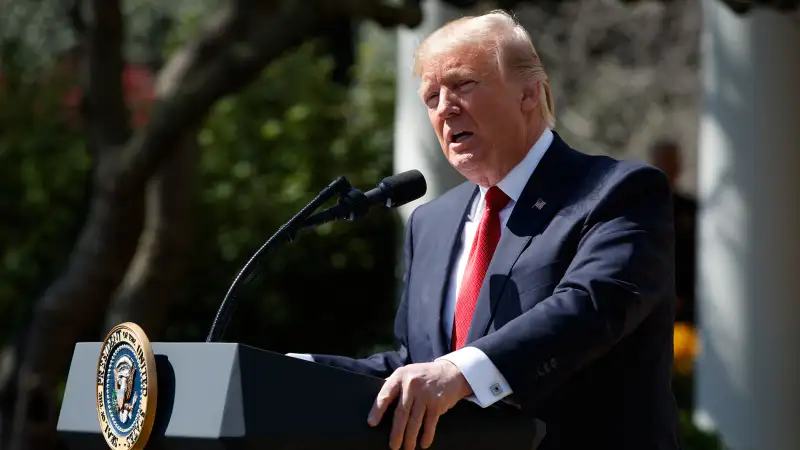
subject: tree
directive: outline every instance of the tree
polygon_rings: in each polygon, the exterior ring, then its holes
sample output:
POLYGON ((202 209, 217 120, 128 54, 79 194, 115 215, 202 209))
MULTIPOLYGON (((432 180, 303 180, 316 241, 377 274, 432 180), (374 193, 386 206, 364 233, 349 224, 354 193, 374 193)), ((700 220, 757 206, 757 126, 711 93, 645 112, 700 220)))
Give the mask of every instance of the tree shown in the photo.
POLYGON ((86 3, 85 42, 85 90, 90 140, 96 158, 90 211, 65 270, 37 302, 25 340, 25 349, 19 370, 12 449, 45 449, 53 447, 57 404, 55 387, 63 379, 74 343, 93 321, 104 314, 107 303, 123 279, 139 242, 145 212, 144 187, 182 143, 193 138, 192 133, 201 124, 210 108, 218 99, 239 89, 253 80, 270 61, 325 30, 328 21, 345 17, 374 20, 384 26, 415 25, 420 19, 419 7, 412 4, 389 6, 374 1, 314 2, 234 0, 226 3, 212 17, 205 30, 192 41, 174 53, 158 76, 156 100, 147 126, 132 133, 120 82, 123 65, 121 46, 124 24, 118 1, 91 0, 86 3))

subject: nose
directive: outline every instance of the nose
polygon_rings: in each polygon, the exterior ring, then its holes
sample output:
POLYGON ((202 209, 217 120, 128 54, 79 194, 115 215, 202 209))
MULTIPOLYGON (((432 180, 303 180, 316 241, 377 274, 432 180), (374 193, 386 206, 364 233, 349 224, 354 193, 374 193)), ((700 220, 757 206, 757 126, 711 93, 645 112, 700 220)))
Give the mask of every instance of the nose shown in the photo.
POLYGON ((446 90, 440 93, 439 101, 436 112, 441 119, 447 119, 459 114, 461 112, 461 108, 456 98, 446 90))

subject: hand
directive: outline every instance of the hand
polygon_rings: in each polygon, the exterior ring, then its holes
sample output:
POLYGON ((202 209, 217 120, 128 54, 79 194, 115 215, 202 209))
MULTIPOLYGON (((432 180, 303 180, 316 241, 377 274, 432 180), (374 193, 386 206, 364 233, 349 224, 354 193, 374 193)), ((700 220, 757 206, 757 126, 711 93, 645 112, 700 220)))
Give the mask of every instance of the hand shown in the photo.
POLYGON ((437 423, 440 416, 454 406, 459 400, 473 393, 469 384, 456 366, 450 362, 442 360, 428 363, 413 364, 399 368, 387 379, 377 397, 369 415, 368 422, 370 426, 375 426, 380 422, 390 403, 399 397, 399 401, 395 410, 390 438, 390 449, 397 450, 405 443, 404 450, 413 450, 416 446, 417 439, 424 420, 424 429, 420 443, 423 448, 427 448, 432 444, 437 423))

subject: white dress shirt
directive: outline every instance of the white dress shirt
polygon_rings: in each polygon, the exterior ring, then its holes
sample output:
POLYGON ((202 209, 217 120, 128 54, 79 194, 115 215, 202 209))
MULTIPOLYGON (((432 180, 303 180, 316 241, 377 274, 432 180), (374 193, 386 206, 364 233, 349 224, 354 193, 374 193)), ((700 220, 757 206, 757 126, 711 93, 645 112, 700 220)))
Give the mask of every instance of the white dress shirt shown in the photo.
MULTIPOLYGON (((487 407, 511 394, 512 390, 503 376, 487 356, 480 350, 474 347, 467 346, 436 359, 446 360, 457 366, 475 393, 467 399, 483 407, 487 407)), ((457 249, 458 255, 452 270, 447 294, 445 300, 442 319, 448 343, 450 342, 457 299, 464 272, 477 228, 485 208, 484 198, 488 188, 479 185, 479 194, 475 198, 470 208, 457 249)), ((506 224, 525 186, 553 140, 553 134, 550 129, 546 129, 521 162, 510 171, 497 186, 511 199, 499 214, 501 223, 501 239, 506 230, 506 224)), ((313 361, 313 356, 306 354, 287 353, 290 356, 313 361)))
MULTIPOLYGON (((486 355, 475 347, 467 346, 439 358, 449 361, 457 366, 475 393, 467 399, 483 407, 487 407, 511 394, 512 390, 503 376, 486 355)), ((456 262, 453 266, 442 317, 448 343, 450 342, 458 294, 474 238, 485 208, 485 195, 489 188, 479 185, 479 193, 474 200, 464 226, 459 245, 456 262)), ((509 172, 497 185, 510 199, 505 208, 500 211, 499 216, 501 224, 501 238, 506 231, 506 224, 525 186, 553 140, 553 134, 550 129, 546 129, 522 161, 509 172)))

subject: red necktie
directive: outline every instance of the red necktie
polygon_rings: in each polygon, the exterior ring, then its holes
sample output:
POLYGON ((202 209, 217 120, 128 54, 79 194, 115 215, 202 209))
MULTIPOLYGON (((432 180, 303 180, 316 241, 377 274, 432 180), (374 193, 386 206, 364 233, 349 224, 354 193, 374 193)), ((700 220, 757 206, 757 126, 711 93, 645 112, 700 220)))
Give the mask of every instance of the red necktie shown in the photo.
POLYGON ((509 197, 501 190, 494 185, 487 192, 485 196, 486 207, 478 227, 468 259, 457 300, 451 342, 452 350, 457 350, 464 346, 483 281, 489 265, 501 235, 501 226, 499 213, 509 201, 509 197))

